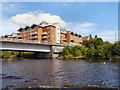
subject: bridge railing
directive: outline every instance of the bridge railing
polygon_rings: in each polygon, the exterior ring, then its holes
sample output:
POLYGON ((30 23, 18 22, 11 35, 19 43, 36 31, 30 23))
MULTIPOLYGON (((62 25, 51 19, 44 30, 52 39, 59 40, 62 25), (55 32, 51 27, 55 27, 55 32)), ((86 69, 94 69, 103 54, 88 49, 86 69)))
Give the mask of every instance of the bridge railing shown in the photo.
MULTIPOLYGON (((33 43, 46 44, 51 45, 55 45, 68 46, 66 45, 71 46, 75 46, 75 44, 70 44, 64 43, 60 44, 62 43, 56 43, 54 44, 50 42, 43 42, 30 40, 18 39, 13 39, 15 40, 11 39, 13 40, 6 38, 0 38, 0 41, 7 41, 20 42, 24 42, 28 43, 26 42, 31 43, 29 42, 33 43)), ((80 46, 82 45, 77 45, 80 46)))

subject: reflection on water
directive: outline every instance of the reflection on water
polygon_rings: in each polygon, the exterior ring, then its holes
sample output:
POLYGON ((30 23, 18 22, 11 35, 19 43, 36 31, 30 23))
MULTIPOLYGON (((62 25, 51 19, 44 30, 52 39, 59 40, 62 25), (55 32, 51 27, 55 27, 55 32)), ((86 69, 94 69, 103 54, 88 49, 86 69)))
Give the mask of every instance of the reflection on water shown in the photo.
POLYGON ((0 74, 0 78, 2 75, 3 83, 3 88, 8 87, 14 87, 18 88, 31 87, 49 86, 66 87, 70 86, 73 87, 86 87, 91 85, 94 86, 94 85, 102 87, 109 87, 114 88, 118 87, 118 64, 119 62, 97 62, 88 61, 80 60, 79 61, 75 60, 69 61, 57 60, 53 60, 47 59, 49 60, 21 60, 7 61, 3 61, 3 68, 2 66, 3 72, 4 73, 0 74))

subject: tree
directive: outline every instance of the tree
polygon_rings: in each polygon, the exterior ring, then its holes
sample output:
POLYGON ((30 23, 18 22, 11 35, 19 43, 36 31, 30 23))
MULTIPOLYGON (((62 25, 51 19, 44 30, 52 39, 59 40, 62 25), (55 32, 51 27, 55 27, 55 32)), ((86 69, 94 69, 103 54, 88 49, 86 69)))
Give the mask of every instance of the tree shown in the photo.
POLYGON ((61 53, 61 54, 64 58, 69 55, 69 50, 66 48, 64 48, 62 52, 61 53))
POLYGON ((89 36, 91 41, 93 38, 91 34, 89 36))
POLYGON ((98 38, 94 40, 95 49, 96 48, 97 48, 98 45, 102 46, 104 43, 102 39, 100 38, 98 38))
POLYGON ((74 57, 79 56, 83 55, 82 54, 80 50, 81 50, 81 47, 77 46, 73 46, 75 47, 72 47, 71 52, 74 57))
POLYGON ((93 58, 94 54, 95 56, 96 51, 94 47, 90 48, 87 50, 86 58, 93 58))
POLYGON ((103 46, 103 58, 108 59, 113 58, 113 45, 111 44, 106 44, 104 45, 103 46))
POLYGON ((95 39, 97 39, 98 38, 97 33, 94 38, 95 39))
POLYGON ((97 46, 96 51, 94 57, 98 59, 99 58, 103 58, 103 46, 97 46))
POLYGON ((83 40, 83 44, 84 46, 89 47, 89 41, 87 40, 83 40))
POLYGON ((113 51, 114 55, 119 55, 120 57, 120 41, 119 41, 115 42, 115 44, 113 46, 113 51))

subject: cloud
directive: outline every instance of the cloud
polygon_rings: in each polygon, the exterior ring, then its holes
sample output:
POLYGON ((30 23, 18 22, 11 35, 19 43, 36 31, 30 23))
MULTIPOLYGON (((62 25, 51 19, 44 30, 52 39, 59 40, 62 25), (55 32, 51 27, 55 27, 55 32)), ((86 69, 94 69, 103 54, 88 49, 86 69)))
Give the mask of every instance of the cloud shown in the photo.
POLYGON ((73 23, 75 24, 69 23, 67 25, 67 29, 78 33, 84 35, 82 36, 88 35, 92 33, 96 32, 96 28, 95 30, 97 24, 89 22, 84 22, 80 23, 75 23, 77 24, 73 23))
POLYGON ((116 40, 118 40, 118 30, 105 30, 107 31, 105 31, 99 33, 95 33, 105 41, 108 41, 112 43, 116 42, 115 41, 115 31, 116 31, 116 40))
POLYGON ((66 26, 66 22, 60 18, 60 17, 56 15, 52 15, 48 13, 41 13, 36 11, 34 12, 24 13, 22 14, 18 14, 14 16, 13 16, 10 18, 11 22, 12 22, 17 25, 22 26, 26 26, 29 25, 27 26, 34 24, 32 23, 36 24, 39 24, 43 21, 47 22, 51 24, 55 23, 59 23, 57 24, 61 27, 65 27, 66 26))
POLYGON ((2 24, 1 35, 10 34, 14 32, 17 32, 17 29, 20 27, 10 22, 11 21, 7 18, 4 18, 2 24))
POLYGON ((88 22, 82 22, 84 23, 80 23, 79 26, 82 27, 87 27, 91 26, 96 25, 96 24, 88 22))

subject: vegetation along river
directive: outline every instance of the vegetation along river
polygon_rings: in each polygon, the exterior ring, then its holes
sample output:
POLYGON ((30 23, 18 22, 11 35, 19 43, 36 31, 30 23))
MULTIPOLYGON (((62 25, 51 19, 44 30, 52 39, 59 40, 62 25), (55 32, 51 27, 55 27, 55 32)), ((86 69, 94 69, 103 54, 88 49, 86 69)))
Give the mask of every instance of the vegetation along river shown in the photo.
POLYGON ((30 59, 32 60, 3 60, 2 63, 2 69, 3 73, 1 75, 0 73, 0 77, 2 77, 2 84, 3 88, 9 87, 12 88, 23 88, 27 87, 32 88, 48 86, 63 87, 87 87, 91 86, 107 88, 117 88, 118 86, 118 70, 120 62, 104 61, 99 61, 75 60, 56 60, 58 59, 52 60, 48 59, 34 60, 30 59))

